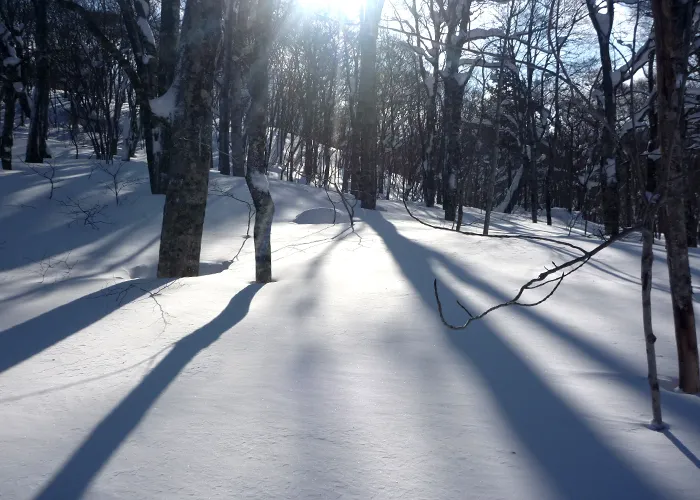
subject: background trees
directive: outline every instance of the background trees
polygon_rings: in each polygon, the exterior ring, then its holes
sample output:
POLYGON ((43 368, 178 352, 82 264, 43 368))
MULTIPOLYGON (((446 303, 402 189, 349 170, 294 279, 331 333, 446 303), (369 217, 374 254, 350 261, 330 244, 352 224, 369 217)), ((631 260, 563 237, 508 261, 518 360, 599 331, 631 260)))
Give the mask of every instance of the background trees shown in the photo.
POLYGON ((356 17, 309 9, 292 0, 187 0, 181 23, 179 0, 0 0, 0 36, 2 117, 2 168, 12 169, 12 148, 16 126, 29 123, 26 162, 43 162, 50 154, 45 141, 51 128, 64 127, 75 144, 88 141, 96 158, 109 163, 121 150, 125 160, 145 150, 152 194, 166 194, 159 273, 164 276, 196 275, 210 168, 246 179, 255 205, 259 281, 270 281, 270 224, 275 207, 265 185, 268 176, 318 186, 335 185, 358 198, 364 208, 373 209, 379 196, 442 206, 444 218, 460 230, 463 205, 486 210, 482 231, 487 235, 493 213, 526 210, 532 222, 551 224, 557 208, 568 211, 570 218, 603 225, 602 238, 639 225, 666 235, 683 389, 694 392, 700 389, 687 247, 697 245, 700 178, 697 174, 700 116, 696 2, 665 0, 614 2, 610 0, 505 0, 494 1, 420 0, 368 1, 356 17))

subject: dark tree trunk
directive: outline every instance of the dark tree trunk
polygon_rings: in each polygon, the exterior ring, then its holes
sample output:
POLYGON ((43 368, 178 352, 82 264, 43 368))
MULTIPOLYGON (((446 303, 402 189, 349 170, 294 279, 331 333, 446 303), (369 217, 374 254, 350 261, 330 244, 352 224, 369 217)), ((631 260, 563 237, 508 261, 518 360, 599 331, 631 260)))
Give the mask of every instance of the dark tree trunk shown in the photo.
POLYGON ((48 127, 49 94, 50 90, 48 44, 47 0, 33 0, 36 28, 36 49, 37 53, 36 64, 36 81, 33 107, 25 161, 29 163, 43 163, 44 158, 49 158, 46 143, 48 127))
POLYGON ((360 164, 359 195, 362 209, 376 209, 377 128, 376 89, 377 84, 376 69, 376 47, 379 23, 384 0, 368 0, 360 30, 360 49, 361 59, 359 84, 357 125, 360 130, 360 164))
POLYGON ((4 106, 5 108, 2 135, 0 142, 0 155, 3 170, 12 170, 13 131, 15 118, 15 92, 11 84, 5 85, 4 100, 4 106))
POLYGON ((208 136, 211 141, 212 105, 212 95, 216 55, 221 36, 220 24, 222 13, 222 0, 188 0, 184 14, 178 78, 173 127, 173 148, 171 176, 167 190, 163 218, 158 269, 158 277, 198 276, 202 232, 207 198, 208 182, 209 151, 201 149, 199 141, 191 139, 203 136, 202 131, 210 130, 208 136))
POLYGON ((657 62, 657 89, 659 140, 664 174, 662 189, 666 195, 663 209, 666 225, 665 233, 670 286, 679 363, 679 386, 684 392, 695 393, 700 391, 697 342, 685 219, 685 196, 687 176, 682 163, 682 146, 684 123, 683 92, 687 75, 688 58, 694 2, 684 2, 680 0, 652 0, 657 62))
POLYGON ((218 171, 224 175, 230 175, 231 171, 230 166, 230 110, 232 66, 234 65, 233 56, 233 34, 235 27, 235 12, 232 3, 229 2, 226 9, 226 17, 224 30, 223 49, 223 70, 222 83, 220 92, 219 115, 219 158, 218 171))
POLYGON ((255 19, 253 58, 248 83, 248 90, 251 100, 246 122, 246 128, 248 140, 248 151, 246 180, 255 208, 254 240, 256 268, 256 281, 262 283, 272 282, 271 261, 271 229, 275 208, 269 189, 267 174, 267 166, 265 162, 267 117, 267 107, 269 96, 269 58, 271 30, 272 0, 258 0, 255 19))
POLYGON ((619 220, 620 204, 618 188, 619 180, 616 161, 614 133, 616 116, 615 95, 612 79, 612 64, 610 54, 610 31, 613 24, 614 8, 614 0, 606 0, 607 14, 600 19, 607 19, 606 24, 601 24, 597 12, 598 8, 594 2, 587 1, 589 16, 596 30, 601 60, 602 84, 601 89, 603 96, 603 110, 605 122, 601 128, 601 152, 599 162, 602 195, 603 219, 606 235, 616 235, 619 231, 619 220))
POLYGON ((158 72, 157 76, 158 88, 160 95, 164 94, 168 90, 174 79, 176 68, 180 21, 180 0, 161 0, 161 7, 158 55, 158 72))

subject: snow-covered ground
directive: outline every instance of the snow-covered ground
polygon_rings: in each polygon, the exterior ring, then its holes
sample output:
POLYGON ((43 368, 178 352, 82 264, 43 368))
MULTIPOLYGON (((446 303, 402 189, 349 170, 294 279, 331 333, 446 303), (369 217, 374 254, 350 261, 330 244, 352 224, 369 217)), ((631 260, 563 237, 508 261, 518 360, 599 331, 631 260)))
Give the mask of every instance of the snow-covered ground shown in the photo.
MULTIPOLYGON (((380 201, 380 212, 357 211, 356 234, 341 216, 337 225, 326 224, 332 206, 322 189, 270 180, 277 211, 273 232, 273 284, 255 285, 252 240, 243 246, 249 207, 217 190, 249 200, 244 182, 212 173, 202 252, 203 276, 167 282, 155 279, 163 197, 149 195, 143 160, 121 165, 119 204, 107 186, 113 179, 84 156, 75 161, 70 150, 55 142, 56 187, 51 200, 49 182, 17 161, 18 171, 0 173, 0 498, 5 499, 351 498, 462 499, 697 499, 700 485, 700 398, 673 392, 677 368, 663 247, 655 247, 654 317, 667 433, 647 430, 650 412, 641 321, 638 240, 619 243, 567 280, 553 298, 537 308, 504 308, 460 332, 444 328, 436 312, 432 280, 437 277, 447 316, 453 323, 465 319, 454 298, 476 312, 509 298, 523 282, 571 254, 541 242, 476 238, 430 229, 412 220, 398 202, 380 201)), ((525 215, 495 216, 494 229, 560 238, 590 248, 596 241, 565 229, 566 217, 560 213, 555 227, 529 223, 525 215)), ((439 224, 439 212, 415 206, 416 215, 439 224)), ((700 279, 700 256, 694 250, 690 260, 696 277, 700 279)), ((466 211, 466 222, 478 228, 479 211, 466 211)))

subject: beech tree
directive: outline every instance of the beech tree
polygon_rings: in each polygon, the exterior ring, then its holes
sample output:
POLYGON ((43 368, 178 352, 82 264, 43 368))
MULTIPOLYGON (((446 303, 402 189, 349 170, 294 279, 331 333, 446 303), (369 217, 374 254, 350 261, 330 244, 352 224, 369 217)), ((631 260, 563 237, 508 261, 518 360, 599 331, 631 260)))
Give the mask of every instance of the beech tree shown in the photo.
POLYGON ((197 140, 212 122, 212 96, 216 56, 221 36, 222 0, 188 0, 185 8, 180 39, 178 60, 173 85, 168 92, 174 92, 174 106, 172 110, 172 129, 173 139, 170 176, 163 215, 158 267, 158 277, 198 276, 202 234, 208 189, 209 161, 208 151, 203 151, 197 140))

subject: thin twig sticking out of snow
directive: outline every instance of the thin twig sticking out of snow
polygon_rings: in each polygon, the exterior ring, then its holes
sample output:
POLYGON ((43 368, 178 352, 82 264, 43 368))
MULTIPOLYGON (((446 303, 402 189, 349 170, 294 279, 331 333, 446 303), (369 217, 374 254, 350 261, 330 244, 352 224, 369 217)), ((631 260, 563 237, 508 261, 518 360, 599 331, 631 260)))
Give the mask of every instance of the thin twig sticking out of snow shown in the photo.
POLYGON ((546 241, 556 245, 568 246, 581 252, 580 256, 558 265, 553 262, 554 267, 543 272, 520 287, 517 293, 512 299, 495 305, 476 315, 471 313, 464 305, 457 301, 458 305, 466 312, 469 317, 466 322, 460 325, 451 324, 445 319, 438 291, 437 279, 434 280, 434 292, 441 321, 449 328, 455 330, 465 329, 474 321, 482 318, 488 314, 503 307, 514 305, 526 307, 534 307, 548 300, 556 291, 563 281, 565 277, 575 272, 588 262, 595 255, 609 246, 641 228, 641 224, 627 228, 589 251, 569 243, 547 238, 525 235, 485 235, 478 233, 455 231, 449 228, 432 225, 419 219, 411 213, 404 198, 404 205, 409 215, 415 220, 422 224, 432 228, 454 232, 468 236, 477 236, 485 238, 520 239, 529 240, 546 241), (519 301, 526 291, 536 289, 547 285, 553 283, 553 288, 542 298, 534 302, 529 303, 519 301))
POLYGON ((227 197, 247 205, 248 211, 248 217, 246 234, 243 237, 244 240, 233 258, 228 263, 229 265, 238 259, 246 243, 250 237, 250 231, 252 220, 255 214, 255 209, 252 203, 248 202, 237 197, 233 194, 231 190, 225 190, 218 184, 213 184, 210 189, 210 194, 227 197))
POLYGON ((168 324, 167 317, 169 316, 158 299, 162 292, 168 289, 177 283, 178 283, 178 280, 173 280, 159 287, 154 290, 150 290, 136 283, 131 283, 122 288, 116 288, 95 297, 103 297, 116 296, 117 303, 121 305, 130 291, 133 290, 138 290, 146 294, 147 297, 154 301, 155 305, 159 310, 163 324, 163 332, 168 324))

